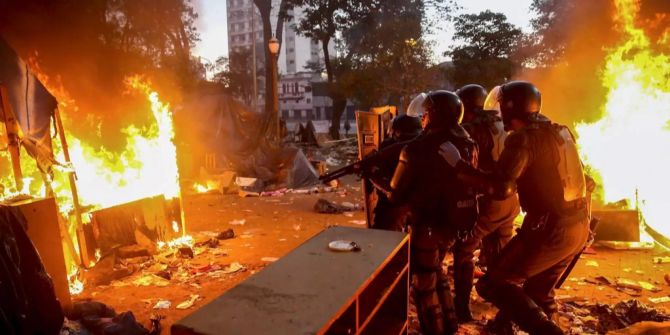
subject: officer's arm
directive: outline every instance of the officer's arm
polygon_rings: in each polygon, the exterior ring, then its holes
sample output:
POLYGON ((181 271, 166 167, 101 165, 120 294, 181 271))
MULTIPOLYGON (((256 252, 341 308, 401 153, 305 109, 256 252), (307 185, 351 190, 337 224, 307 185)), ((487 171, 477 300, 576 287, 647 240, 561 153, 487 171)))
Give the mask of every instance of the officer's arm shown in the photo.
POLYGON ((410 161, 406 147, 401 152, 398 164, 393 175, 392 179, 388 182, 379 178, 371 177, 371 181, 375 187, 384 193, 391 203, 397 204, 404 200, 408 189, 412 179, 413 167, 410 161))
POLYGON ((526 169, 531 159, 531 154, 524 135, 515 134, 508 137, 505 143, 505 147, 495 168, 492 173, 487 173, 477 169, 468 164, 461 162, 456 166, 458 173, 460 179, 477 188, 480 192, 490 195, 498 199, 504 199, 513 195, 516 191, 516 181, 526 169))

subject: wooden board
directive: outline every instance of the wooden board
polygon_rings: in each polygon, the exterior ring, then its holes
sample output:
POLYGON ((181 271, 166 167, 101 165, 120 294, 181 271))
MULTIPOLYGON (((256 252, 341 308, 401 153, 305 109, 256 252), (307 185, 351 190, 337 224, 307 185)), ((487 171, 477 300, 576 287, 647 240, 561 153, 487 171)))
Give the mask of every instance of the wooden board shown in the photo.
POLYGON ((383 267, 397 250, 406 245, 408 236, 399 232, 343 227, 335 227, 324 230, 282 258, 172 326, 172 334, 315 334, 321 332, 350 306, 360 292, 383 267), (328 249, 328 243, 335 240, 353 240, 363 248, 361 252, 336 252, 328 249))
POLYGON ((62 241, 64 240, 60 228, 56 203, 53 198, 47 198, 45 199, 32 199, 14 203, 10 205, 19 209, 25 217, 27 224, 27 234, 38 252, 45 268, 53 282, 56 295, 63 307, 71 305, 71 300, 67 278, 67 268, 65 260, 62 241))

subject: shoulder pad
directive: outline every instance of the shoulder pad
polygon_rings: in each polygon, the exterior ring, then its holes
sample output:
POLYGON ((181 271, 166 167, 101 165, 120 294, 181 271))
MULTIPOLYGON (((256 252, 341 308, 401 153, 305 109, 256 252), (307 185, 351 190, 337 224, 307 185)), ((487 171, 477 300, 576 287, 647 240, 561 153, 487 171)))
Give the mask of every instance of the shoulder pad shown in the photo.
POLYGON ((525 130, 521 130, 519 131, 515 131, 508 135, 505 141, 505 147, 526 147, 528 144, 528 135, 525 130))

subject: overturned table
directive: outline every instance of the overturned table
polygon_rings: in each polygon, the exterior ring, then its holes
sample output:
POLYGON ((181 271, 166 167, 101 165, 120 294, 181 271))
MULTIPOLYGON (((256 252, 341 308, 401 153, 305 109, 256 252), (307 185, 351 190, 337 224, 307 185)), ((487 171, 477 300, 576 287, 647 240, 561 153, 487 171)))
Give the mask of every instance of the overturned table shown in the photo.
POLYGON ((400 334, 407 331, 408 288, 409 282, 409 237, 403 233, 369 229, 342 227, 333 227, 325 230, 308 240, 285 256, 173 325, 170 333, 174 335, 197 334, 400 334), (356 252, 341 252, 329 250, 328 243, 337 240, 355 241, 363 250, 356 252))

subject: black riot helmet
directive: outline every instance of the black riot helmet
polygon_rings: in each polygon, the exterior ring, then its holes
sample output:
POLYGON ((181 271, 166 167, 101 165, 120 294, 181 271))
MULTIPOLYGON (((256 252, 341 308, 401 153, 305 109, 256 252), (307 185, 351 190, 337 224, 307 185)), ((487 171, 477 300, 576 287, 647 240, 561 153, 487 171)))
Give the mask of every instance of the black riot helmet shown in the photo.
POLYGON ((510 123, 512 119, 518 119, 526 121, 530 120, 541 111, 541 95, 538 89, 532 83, 524 81, 511 81, 501 86, 498 99, 503 119, 506 126, 510 123))
POLYGON ((390 135, 395 139, 399 141, 403 141, 411 139, 415 137, 420 133, 421 129, 421 122, 419 118, 405 114, 402 114, 395 117, 392 121, 391 126, 389 130, 390 135))
POLYGON ((455 92, 461 100, 463 104, 464 108, 465 117, 466 119, 474 113, 483 109, 484 104, 487 96, 487 92, 485 88, 480 85, 474 84, 470 84, 464 86, 460 88, 455 92))
POLYGON ((424 109, 428 115, 428 120, 425 126, 426 129, 431 129, 448 128, 460 124, 463 117, 463 105, 459 97, 454 93, 444 90, 437 90, 429 93, 423 103, 424 109))

